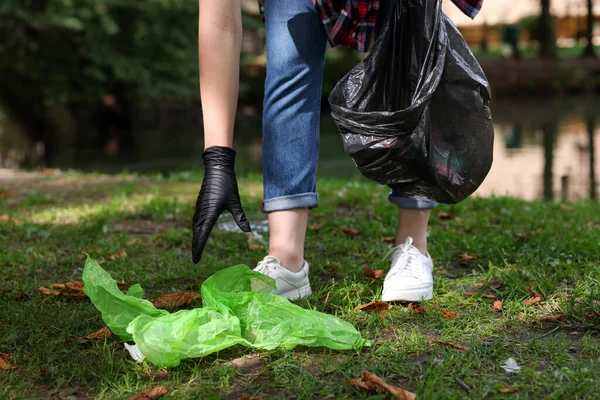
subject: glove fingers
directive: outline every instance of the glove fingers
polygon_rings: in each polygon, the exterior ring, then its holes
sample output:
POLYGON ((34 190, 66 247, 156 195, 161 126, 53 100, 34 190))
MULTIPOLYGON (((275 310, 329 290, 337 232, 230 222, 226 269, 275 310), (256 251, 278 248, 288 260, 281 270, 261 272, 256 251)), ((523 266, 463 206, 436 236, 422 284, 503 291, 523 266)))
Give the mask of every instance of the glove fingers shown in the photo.
POLYGON ((232 202, 231 206, 229 210, 238 226, 242 231, 247 233, 251 232, 251 227, 249 222, 243 209, 238 195, 236 201, 232 202))
POLYGON ((194 263, 198 263, 201 259, 203 251, 206 245, 209 236, 217 220, 219 213, 211 213, 207 215, 201 214, 194 216, 193 222, 192 259, 194 263))

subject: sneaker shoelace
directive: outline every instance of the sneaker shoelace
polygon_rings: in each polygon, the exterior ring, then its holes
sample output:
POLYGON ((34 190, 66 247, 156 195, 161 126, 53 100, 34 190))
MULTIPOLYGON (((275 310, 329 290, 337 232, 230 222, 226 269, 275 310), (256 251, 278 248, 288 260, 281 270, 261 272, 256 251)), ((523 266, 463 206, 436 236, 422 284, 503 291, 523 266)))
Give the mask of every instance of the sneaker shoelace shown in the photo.
POLYGON ((270 273, 276 269, 276 267, 273 263, 275 259, 272 257, 265 257, 263 260, 259 261, 259 262, 255 270, 256 271, 261 273, 265 275, 270 275, 270 273))
POLYGON ((421 255, 420 251, 412 245, 413 241, 412 237, 408 237, 405 242, 405 243, 392 248, 385 256, 384 261, 391 253, 393 258, 398 257, 397 261, 393 265, 393 270, 390 271, 388 278, 400 273, 413 277, 417 279, 421 279, 420 269, 420 265, 417 260, 421 255))

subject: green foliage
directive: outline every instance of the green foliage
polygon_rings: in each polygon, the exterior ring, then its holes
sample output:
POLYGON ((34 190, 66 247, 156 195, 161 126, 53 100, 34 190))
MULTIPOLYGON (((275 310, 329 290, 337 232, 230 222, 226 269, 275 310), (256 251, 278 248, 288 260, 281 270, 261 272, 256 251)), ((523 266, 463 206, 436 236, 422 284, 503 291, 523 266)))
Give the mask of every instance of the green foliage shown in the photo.
POLYGON ((0 5, 0 68, 0 98, 8 102, 7 93, 16 93, 20 96, 50 104, 95 100, 108 91, 127 89, 129 95, 144 98, 196 95, 197 88, 197 2, 180 0, 4 0, 0 5))
POLYGON ((539 22, 539 15, 531 15, 522 18, 516 23, 521 30, 531 32, 532 38, 537 40, 537 37, 532 37, 537 35, 538 26, 539 22))

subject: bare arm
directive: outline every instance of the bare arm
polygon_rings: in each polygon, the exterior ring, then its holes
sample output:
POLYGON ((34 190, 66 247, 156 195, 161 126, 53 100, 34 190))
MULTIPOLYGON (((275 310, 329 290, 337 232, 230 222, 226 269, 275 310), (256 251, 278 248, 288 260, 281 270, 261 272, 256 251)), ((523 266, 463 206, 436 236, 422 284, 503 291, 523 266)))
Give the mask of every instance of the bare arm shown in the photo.
POLYGON ((204 177, 196 203, 192 224, 192 259, 194 263, 199 263, 210 234, 220 215, 228 210, 242 231, 250 232, 251 228, 242 207, 234 168, 236 152, 232 149, 234 123, 237 105, 239 86, 239 66, 242 30, 241 17, 241 0, 199 0, 199 76, 204 128, 205 150, 202 156, 204 163, 204 177))
POLYGON ((241 10, 241 0, 199 0, 199 41, 198 39, 200 90, 203 116, 205 147, 218 146, 232 147, 234 123, 237 105, 239 85, 239 65, 242 33, 241 10))

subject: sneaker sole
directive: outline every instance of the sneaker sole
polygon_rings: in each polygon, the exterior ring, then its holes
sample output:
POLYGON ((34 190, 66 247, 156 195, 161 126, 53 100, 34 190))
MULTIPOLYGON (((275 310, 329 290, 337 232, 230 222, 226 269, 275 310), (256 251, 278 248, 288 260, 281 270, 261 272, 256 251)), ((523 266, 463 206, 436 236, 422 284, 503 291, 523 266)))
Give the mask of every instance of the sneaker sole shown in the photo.
POLYGON ((388 302, 393 301, 404 301, 417 302, 427 300, 431 300, 433 297, 433 287, 428 289, 422 289, 414 291, 403 291, 399 290, 395 291, 386 291, 386 293, 382 295, 382 301, 388 302))
POLYGON ((283 297, 289 300, 295 300, 307 297, 312 294, 312 290, 311 289, 310 284, 300 288, 278 294, 278 295, 283 297))

